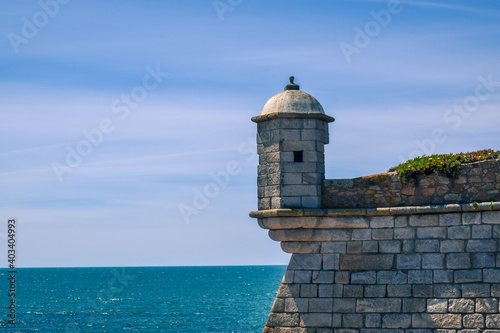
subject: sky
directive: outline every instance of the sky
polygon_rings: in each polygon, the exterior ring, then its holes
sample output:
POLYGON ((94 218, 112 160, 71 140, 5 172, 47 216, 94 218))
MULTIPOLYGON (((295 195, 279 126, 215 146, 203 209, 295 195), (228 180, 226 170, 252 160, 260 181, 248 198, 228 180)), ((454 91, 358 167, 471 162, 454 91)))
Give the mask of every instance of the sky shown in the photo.
POLYGON ((379 1, 329 0, 304 1, 218 0, 213 1, 165 0, 49 0, 31 1, 3 0, 0 4, 0 217, 1 267, 6 267, 7 220, 16 219, 16 267, 247 265, 286 265, 290 257, 247 215, 257 207, 255 124, 249 118, 259 115, 267 100, 284 89, 291 74, 301 89, 317 98, 327 113, 337 120, 330 124, 330 144, 325 148, 326 179, 351 178, 380 173, 410 158, 425 154, 474 151, 488 148, 500 150, 500 3, 496 1, 379 1))

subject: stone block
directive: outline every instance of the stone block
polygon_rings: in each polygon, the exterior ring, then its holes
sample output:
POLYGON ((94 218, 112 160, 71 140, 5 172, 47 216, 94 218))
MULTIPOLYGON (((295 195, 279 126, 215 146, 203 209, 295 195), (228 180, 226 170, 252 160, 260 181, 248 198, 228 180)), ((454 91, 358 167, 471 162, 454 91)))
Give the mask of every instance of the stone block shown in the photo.
POLYGON ((374 271, 368 271, 364 272, 355 272, 351 273, 351 284, 375 284, 376 282, 376 272, 374 271))
POLYGON ((293 184, 302 184, 302 173, 282 173, 283 180, 284 184, 290 185, 293 184))
POLYGON ((361 313, 378 313, 397 312, 401 312, 401 299, 395 298, 364 298, 360 299, 357 299, 356 306, 356 312, 361 313))
POLYGON ((350 328, 359 328, 363 327, 363 316, 360 314, 344 314, 343 317, 343 327, 350 328))
MULTIPOLYGON (((486 315, 486 327, 489 328, 500 328, 500 315, 496 314, 494 315, 486 315)), ((489 332, 487 331, 485 331, 485 333, 489 332)), ((499 332, 500 333, 500 331, 495 332, 495 333, 499 332)))
POLYGON ((308 312, 308 299, 306 298, 286 298, 285 301, 285 312, 308 312))
MULTIPOLYGON (((280 164, 282 165, 281 171, 283 172, 290 173, 298 173, 296 172, 305 173, 316 173, 318 168, 319 163, 307 162, 298 163, 294 162, 284 162, 280 164)), ((308 185, 311 186, 313 185, 308 185)))
POLYGON ((411 289, 411 285, 404 284, 402 285, 388 285, 387 288, 387 293, 388 297, 410 297, 412 293, 411 289))
POLYGON ((450 226, 452 227, 448 227, 448 238, 451 239, 470 239, 471 237, 471 230, 470 226, 450 226))
POLYGON ((439 249, 440 245, 439 240, 435 239, 420 239, 415 241, 415 251, 418 252, 439 252, 439 249))
POLYGON ((364 295, 366 297, 385 297, 386 295, 386 286, 384 285, 369 285, 364 287, 365 290, 364 295))
POLYGON ((319 284, 318 287, 318 297, 330 298, 333 297, 333 284, 319 284))
POLYGON ((328 143, 328 133, 324 131, 316 129, 302 129, 301 131, 300 129, 301 135, 301 140, 308 141, 318 141, 326 143, 328 143))
POLYGON ((463 324, 464 328, 484 328, 485 326, 485 320, 483 315, 479 314, 469 314, 463 316, 463 324))
POLYGON ((495 238, 500 238, 500 225, 495 225, 493 226, 493 230, 492 237, 495 238))
POLYGON ((371 240, 371 229, 357 229, 352 231, 352 240, 371 240))
POLYGON ((316 284, 301 284, 300 287, 300 297, 317 297, 318 291, 318 285, 316 284))
POLYGON ((493 234, 492 231, 493 229, 491 225, 473 225, 472 228, 472 238, 475 239, 481 238, 480 239, 492 238, 493 234))
MULTIPOLYGON (((333 328, 338 328, 342 327, 342 314, 338 313, 333 313, 332 318, 332 326, 331 333, 334 331, 333 328)), ((321 330, 317 328, 316 333, 319 333, 318 330, 321 330)), ((326 333, 330 333, 331 332, 324 332, 326 333)), ((307 333, 309 333, 308 331, 307 333)))
POLYGON ((450 253, 446 255, 446 267, 449 269, 467 269, 471 267, 471 262, 469 253, 450 253))
POLYGON ((446 299, 439 299, 435 298, 433 299, 427 299, 427 312, 432 313, 447 313, 448 311, 448 300, 446 299))
POLYGON ((405 227, 403 228, 396 228, 394 231, 394 239, 411 239, 415 238, 415 228, 405 227))
POLYGON ((474 270, 456 270, 454 273, 454 282, 457 283, 462 283, 481 282, 482 280, 482 270, 478 269, 474 270))
POLYGON ((327 312, 331 313, 333 309, 333 298, 312 298, 310 299, 309 300, 309 312, 327 312))
POLYGON ((415 284, 432 284, 432 275, 433 271, 431 270, 410 270, 408 274, 408 283, 415 284))
POLYGON ((356 299, 354 298, 334 298, 333 301, 333 312, 336 313, 354 313, 356 308, 356 299))
POLYGON ((304 208, 312 208, 312 209, 321 207, 321 200, 320 196, 302 196, 301 199, 301 207, 304 208))
POLYGON ((299 326, 299 314, 297 313, 270 313, 267 320, 266 325, 266 326, 275 327, 295 327, 299 326))
POLYGON ((379 241, 379 252, 382 253, 400 253, 401 251, 401 242, 398 240, 387 240, 383 241, 379 241))
POLYGON ((332 323, 332 314, 330 313, 304 313, 300 315, 300 326, 305 327, 331 327, 332 323))
POLYGON ((409 239, 405 239, 404 241, 403 239, 402 252, 405 253, 410 253, 414 252, 415 247, 414 244, 415 243, 414 240, 409 239))
POLYGON ((371 218, 370 224, 370 228, 393 228, 394 226, 394 216, 375 216, 371 218))
POLYGON ((451 270, 434 270, 433 275, 433 282, 436 283, 453 283, 454 278, 453 271, 451 270))
POLYGON ((463 284, 462 287, 462 297, 470 298, 485 297, 489 297, 490 295, 490 285, 485 283, 473 283, 469 284, 463 284))
POLYGON ((469 252, 496 252, 497 250, 497 242, 494 240, 480 239, 477 240, 470 240, 467 242, 466 251, 469 252))
POLYGON ((344 297, 363 297, 363 286, 361 285, 345 285, 343 289, 344 289, 344 297))
POLYGON ((323 257, 323 269, 328 270, 338 270, 339 268, 339 261, 340 255, 338 254, 324 254, 323 257))
POLYGON ((473 299, 450 299, 449 302, 448 312, 453 313, 474 313, 474 308, 475 304, 473 299))
POLYGON ((411 325, 411 315, 407 314, 387 314, 382 317, 382 327, 387 328, 409 328, 411 325))
POLYGON ((377 283, 380 284, 406 284, 407 282, 407 274, 401 271, 378 271, 377 274, 377 283))
POLYGON ((258 209, 261 210, 266 210, 271 209, 271 203, 270 198, 261 198, 259 195, 258 205, 258 209))
POLYGON ((362 253, 362 241, 350 241, 352 242, 347 242, 347 253, 362 253))
POLYGON ((431 284, 414 284, 412 289, 413 297, 426 297, 426 298, 434 296, 433 295, 433 285, 431 284))
POLYGON ((422 214, 420 215, 410 215, 410 217, 409 222, 410 226, 424 226, 422 227, 429 226, 435 226, 439 225, 439 221, 438 216, 437 214, 422 214))
POLYGON ((430 238, 434 239, 437 238, 446 238, 447 236, 447 228, 445 227, 419 227, 421 228, 417 228, 417 238, 423 239, 430 238))
POLYGON ((326 270, 323 270, 319 271, 312 271, 312 283, 329 283, 329 284, 334 282, 334 271, 326 270))
POLYGON ((403 308, 402 308, 404 313, 408 313, 425 312, 426 308, 426 300, 423 298, 404 298, 403 301, 403 308))
POLYGON ((472 267, 475 268, 491 268, 495 267, 495 254, 493 253, 474 253, 471 255, 472 263, 472 267))
MULTIPOLYGON (((362 243, 361 252, 364 253, 378 253, 379 251, 379 242, 377 241, 363 241, 362 243)), ((386 241, 380 241, 383 242, 388 242, 386 241)))
POLYGON ((294 140, 296 141, 291 140, 281 141, 282 149, 285 151, 312 151, 316 150, 316 146, 315 142, 307 141, 302 141, 294 140))
POLYGON ((491 296, 494 297, 500 297, 500 284, 492 284, 491 287, 491 296))
POLYGON ((481 213, 479 212, 466 212, 462 213, 462 224, 466 225, 470 225, 481 224, 481 213))
POLYGON ((465 241, 463 240, 442 240, 440 243, 440 252, 444 253, 459 252, 464 252, 465 250, 465 241))
POLYGON ((365 317, 365 326, 369 328, 377 328, 381 327, 381 314, 377 314, 379 313, 375 314, 366 314, 365 317))
POLYGON ((372 232, 372 239, 377 240, 392 240, 394 237, 394 229, 392 228, 388 229, 373 229, 372 232))
POLYGON ((301 198, 297 196, 298 197, 286 197, 272 198, 271 204, 273 208, 273 209, 282 208, 303 208, 301 201, 301 198))
POLYGON ((300 285, 298 284, 281 284, 277 294, 278 299, 279 298, 290 298, 299 297, 300 285))
POLYGON ((476 312, 479 313, 497 313, 499 312, 498 301, 496 298, 477 298, 476 301, 476 312))
POLYGON ((444 267, 444 254, 440 253, 424 253, 422 256, 422 268, 425 269, 443 269, 444 267))
POLYGON ((462 328, 462 319, 461 315, 457 314, 412 314, 412 326, 415 328, 462 328))
POLYGON ((288 269, 303 270, 320 270, 321 268, 323 258, 321 254, 293 254, 290 260, 289 264, 288 269))
POLYGON ((320 194, 316 185, 283 185, 281 188, 281 196, 316 196, 320 195, 320 194))
POLYGON ((434 285, 434 296, 438 298, 460 298, 461 296, 461 289, 460 285, 452 284, 436 284, 438 285, 434 285))
POLYGON ((274 301, 271 311, 274 312, 285 312, 285 299, 283 298, 276 298, 274 301))
POLYGON ((408 225, 408 216, 404 215, 400 216, 396 216, 395 219, 395 227, 399 228, 402 227, 407 227, 408 225))
POLYGON ((294 283, 304 283, 306 284, 311 283, 312 270, 296 270, 294 274, 294 283))
POLYGON ((320 242, 281 242, 281 247, 284 252, 289 253, 293 253, 297 254, 302 253, 319 253, 321 244, 320 242))
POLYGON ((321 242, 321 253, 327 254, 332 253, 346 253, 346 242, 321 242))
POLYGON ((397 268, 400 269, 413 269, 420 268, 421 266, 421 255, 419 254, 398 254, 397 257, 397 268))
POLYGON ((486 212, 482 212, 482 223, 489 224, 500 224, 500 211, 484 211, 486 212))
POLYGON ((500 269, 484 269, 483 272, 483 282, 490 283, 500 283, 500 269))
POLYGON ((462 218, 461 213, 447 213, 443 214, 439 214, 439 225, 444 226, 461 225, 462 223, 462 218))
POLYGON ((284 277, 282 281, 283 284, 292 284, 293 282, 294 275, 295 271, 293 270, 287 269, 287 271, 285 273, 284 277))
POLYGON ((350 283, 350 272, 348 271, 337 271, 335 275, 335 283, 340 284, 346 284, 350 283))
POLYGON ((364 255, 350 254, 340 254, 340 269, 345 270, 382 270, 391 269, 393 265, 394 257, 392 254, 368 254, 364 255))

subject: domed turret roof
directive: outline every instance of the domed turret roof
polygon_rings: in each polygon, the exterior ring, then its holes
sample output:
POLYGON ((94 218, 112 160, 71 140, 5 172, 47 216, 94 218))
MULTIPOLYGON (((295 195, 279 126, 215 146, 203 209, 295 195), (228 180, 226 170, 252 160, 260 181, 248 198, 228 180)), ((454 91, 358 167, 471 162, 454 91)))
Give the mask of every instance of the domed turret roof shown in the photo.
POLYGON ((294 77, 290 76, 290 83, 285 87, 285 91, 277 94, 268 100, 263 109, 261 115, 283 112, 308 113, 316 113, 325 114, 323 108, 319 102, 311 95, 299 90, 299 85, 294 83, 294 77))

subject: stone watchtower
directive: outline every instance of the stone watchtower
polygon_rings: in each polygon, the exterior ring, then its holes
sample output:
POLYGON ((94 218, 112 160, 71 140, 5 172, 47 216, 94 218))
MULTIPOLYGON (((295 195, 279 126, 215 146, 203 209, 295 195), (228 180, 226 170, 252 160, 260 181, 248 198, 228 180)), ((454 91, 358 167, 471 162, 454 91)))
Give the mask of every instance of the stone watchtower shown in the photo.
POLYGON ((272 97, 265 105, 261 115, 251 119, 258 124, 257 145, 259 157, 258 176, 258 210, 289 208, 321 208, 321 184, 325 177, 324 147, 329 141, 328 123, 333 122, 334 118, 326 115, 320 103, 312 96, 300 90, 298 85, 294 83, 294 77, 290 76, 290 83, 286 86, 284 91, 272 97))
POLYGON ((258 210, 250 213, 263 229, 268 229, 270 238, 281 243, 281 248, 292 256, 264 329, 264 333, 500 333, 500 159, 492 159, 464 165, 456 178, 437 173, 421 175, 409 183, 402 181, 395 172, 357 178, 325 180, 324 145, 328 143, 328 124, 335 119, 326 115, 316 98, 299 90, 292 77, 284 91, 271 98, 265 105, 261 115, 251 118, 258 126, 258 210))

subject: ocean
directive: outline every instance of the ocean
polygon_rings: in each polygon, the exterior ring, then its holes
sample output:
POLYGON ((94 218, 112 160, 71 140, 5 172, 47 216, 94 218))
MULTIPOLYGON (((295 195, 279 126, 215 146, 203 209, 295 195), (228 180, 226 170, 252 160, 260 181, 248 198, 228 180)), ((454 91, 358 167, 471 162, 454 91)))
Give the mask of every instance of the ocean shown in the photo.
POLYGON ((9 284, 7 269, 0 270, 0 312, 0 331, 11 332, 192 332, 208 333, 231 332, 239 333, 261 333, 287 266, 208 266, 204 267, 126 267, 104 268, 20 268, 15 275, 15 297, 8 297, 9 284), (15 299, 15 325, 7 323, 10 299, 15 299))

